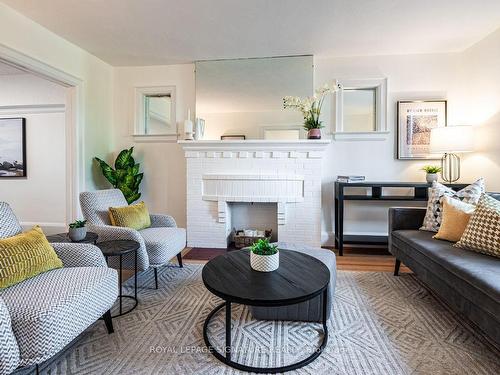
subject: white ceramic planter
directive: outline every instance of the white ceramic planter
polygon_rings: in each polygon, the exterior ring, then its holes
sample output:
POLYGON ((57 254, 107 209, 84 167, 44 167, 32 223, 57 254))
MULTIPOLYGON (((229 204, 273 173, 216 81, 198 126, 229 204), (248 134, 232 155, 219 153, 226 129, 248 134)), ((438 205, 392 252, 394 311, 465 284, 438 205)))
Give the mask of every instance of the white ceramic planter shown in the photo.
POLYGON ((258 255, 250 251, 250 261, 252 269, 261 272, 270 272, 278 269, 279 265, 279 250, 276 254, 270 255, 258 255))
POLYGON ((438 180, 438 174, 436 173, 427 173, 426 176, 426 181, 429 183, 431 183, 438 180))
POLYGON ((87 232, 87 228, 86 227, 82 227, 80 228, 69 228, 68 235, 71 240, 75 242, 81 241, 84 239, 85 239, 87 232))

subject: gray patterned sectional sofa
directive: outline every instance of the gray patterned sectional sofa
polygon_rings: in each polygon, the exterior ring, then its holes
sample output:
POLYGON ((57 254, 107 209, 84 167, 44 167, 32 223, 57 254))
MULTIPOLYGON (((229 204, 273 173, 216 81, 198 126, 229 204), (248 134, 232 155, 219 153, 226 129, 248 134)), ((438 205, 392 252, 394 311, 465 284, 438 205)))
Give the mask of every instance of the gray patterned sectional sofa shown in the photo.
MULTIPOLYGON (((0 291, 0 375, 6 375, 20 367, 38 366, 64 348, 88 327, 103 316, 109 333, 113 332, 110 310, 118 295, 118 276, 116 270, 108 268, 101 251, 96 246, 85 244, 53 244, 52 245, 63 264, 63 268, 51 270, 0 291)), ((21 226, 8 204, 0 201, 0 238, 10 237, 21 232, 21 226)))
MULTIPOLYGON (((450 242, 438 240, 431 238, 435 233, 418 230, 422 224, 426 212, 426 208, 390 208, 389 213, 389 250, 396 258, 395 274, 397 276, 401 262, 408 267, 424 282, 455 310, 466 316, 500 346, 500 259, 495 257, 457 248, 450 242)), ((500 201, 500 193, 490 193, 491 196, 500 201)))

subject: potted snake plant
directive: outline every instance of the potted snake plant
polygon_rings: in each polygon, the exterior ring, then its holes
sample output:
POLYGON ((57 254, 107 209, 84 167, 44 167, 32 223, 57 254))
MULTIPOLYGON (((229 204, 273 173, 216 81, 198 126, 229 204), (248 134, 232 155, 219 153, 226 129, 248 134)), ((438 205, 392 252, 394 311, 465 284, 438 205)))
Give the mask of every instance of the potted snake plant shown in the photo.
POLYGON ((254 243, 251 247, 250 256, 250 260, 251 266, 255 271, 264 272, 270 272, 278 269, 279 265, 279 253, 277 245, 270 244, 268 239, 261 239, 254 243))

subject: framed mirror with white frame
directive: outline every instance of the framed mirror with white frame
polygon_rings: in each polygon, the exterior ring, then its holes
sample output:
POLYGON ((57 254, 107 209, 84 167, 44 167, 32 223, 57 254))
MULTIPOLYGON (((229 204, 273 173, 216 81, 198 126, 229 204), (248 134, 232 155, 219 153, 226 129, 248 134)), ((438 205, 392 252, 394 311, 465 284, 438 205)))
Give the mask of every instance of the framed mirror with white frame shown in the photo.
POLYGON ((160 87, 137 87, 135 90, 135 119, 133 135, 136 140, 153 140, 157 141, 166 140, 177 140, 178 132, 175 110, 176 104, 175 86, 164 86, 160 87))
POLYGON ((386 139, 388 134, 387 123, 387 78, 374 78, 372 79, 340 79, 335 81, 343 87, 333 95, 333 117, 332 122, 334 125, 332 135, 335 140, 369 140, 386 139))

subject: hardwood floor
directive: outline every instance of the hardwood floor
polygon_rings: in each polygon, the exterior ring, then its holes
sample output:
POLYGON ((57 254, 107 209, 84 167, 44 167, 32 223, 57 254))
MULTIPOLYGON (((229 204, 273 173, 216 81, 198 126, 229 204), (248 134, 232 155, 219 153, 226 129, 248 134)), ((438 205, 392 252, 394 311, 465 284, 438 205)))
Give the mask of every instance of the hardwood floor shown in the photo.
MULTIPOLYGON (((325 248, 325 251, 334 251, 337 256, 337 269, 341 270, 362 271, 370 271, 393 272, 395 260, 393 256, 389 254, 386 248, 344 248, 344 254, 342 258, 334 248, 325 248)), ((186 263, 204 264, 209 260, 228 251, 224 249, 195 248, 186 248, 183 252, 183 260, 186 263)), ((402 265, 399 272, 411 272, 408 268, 402 265)))

